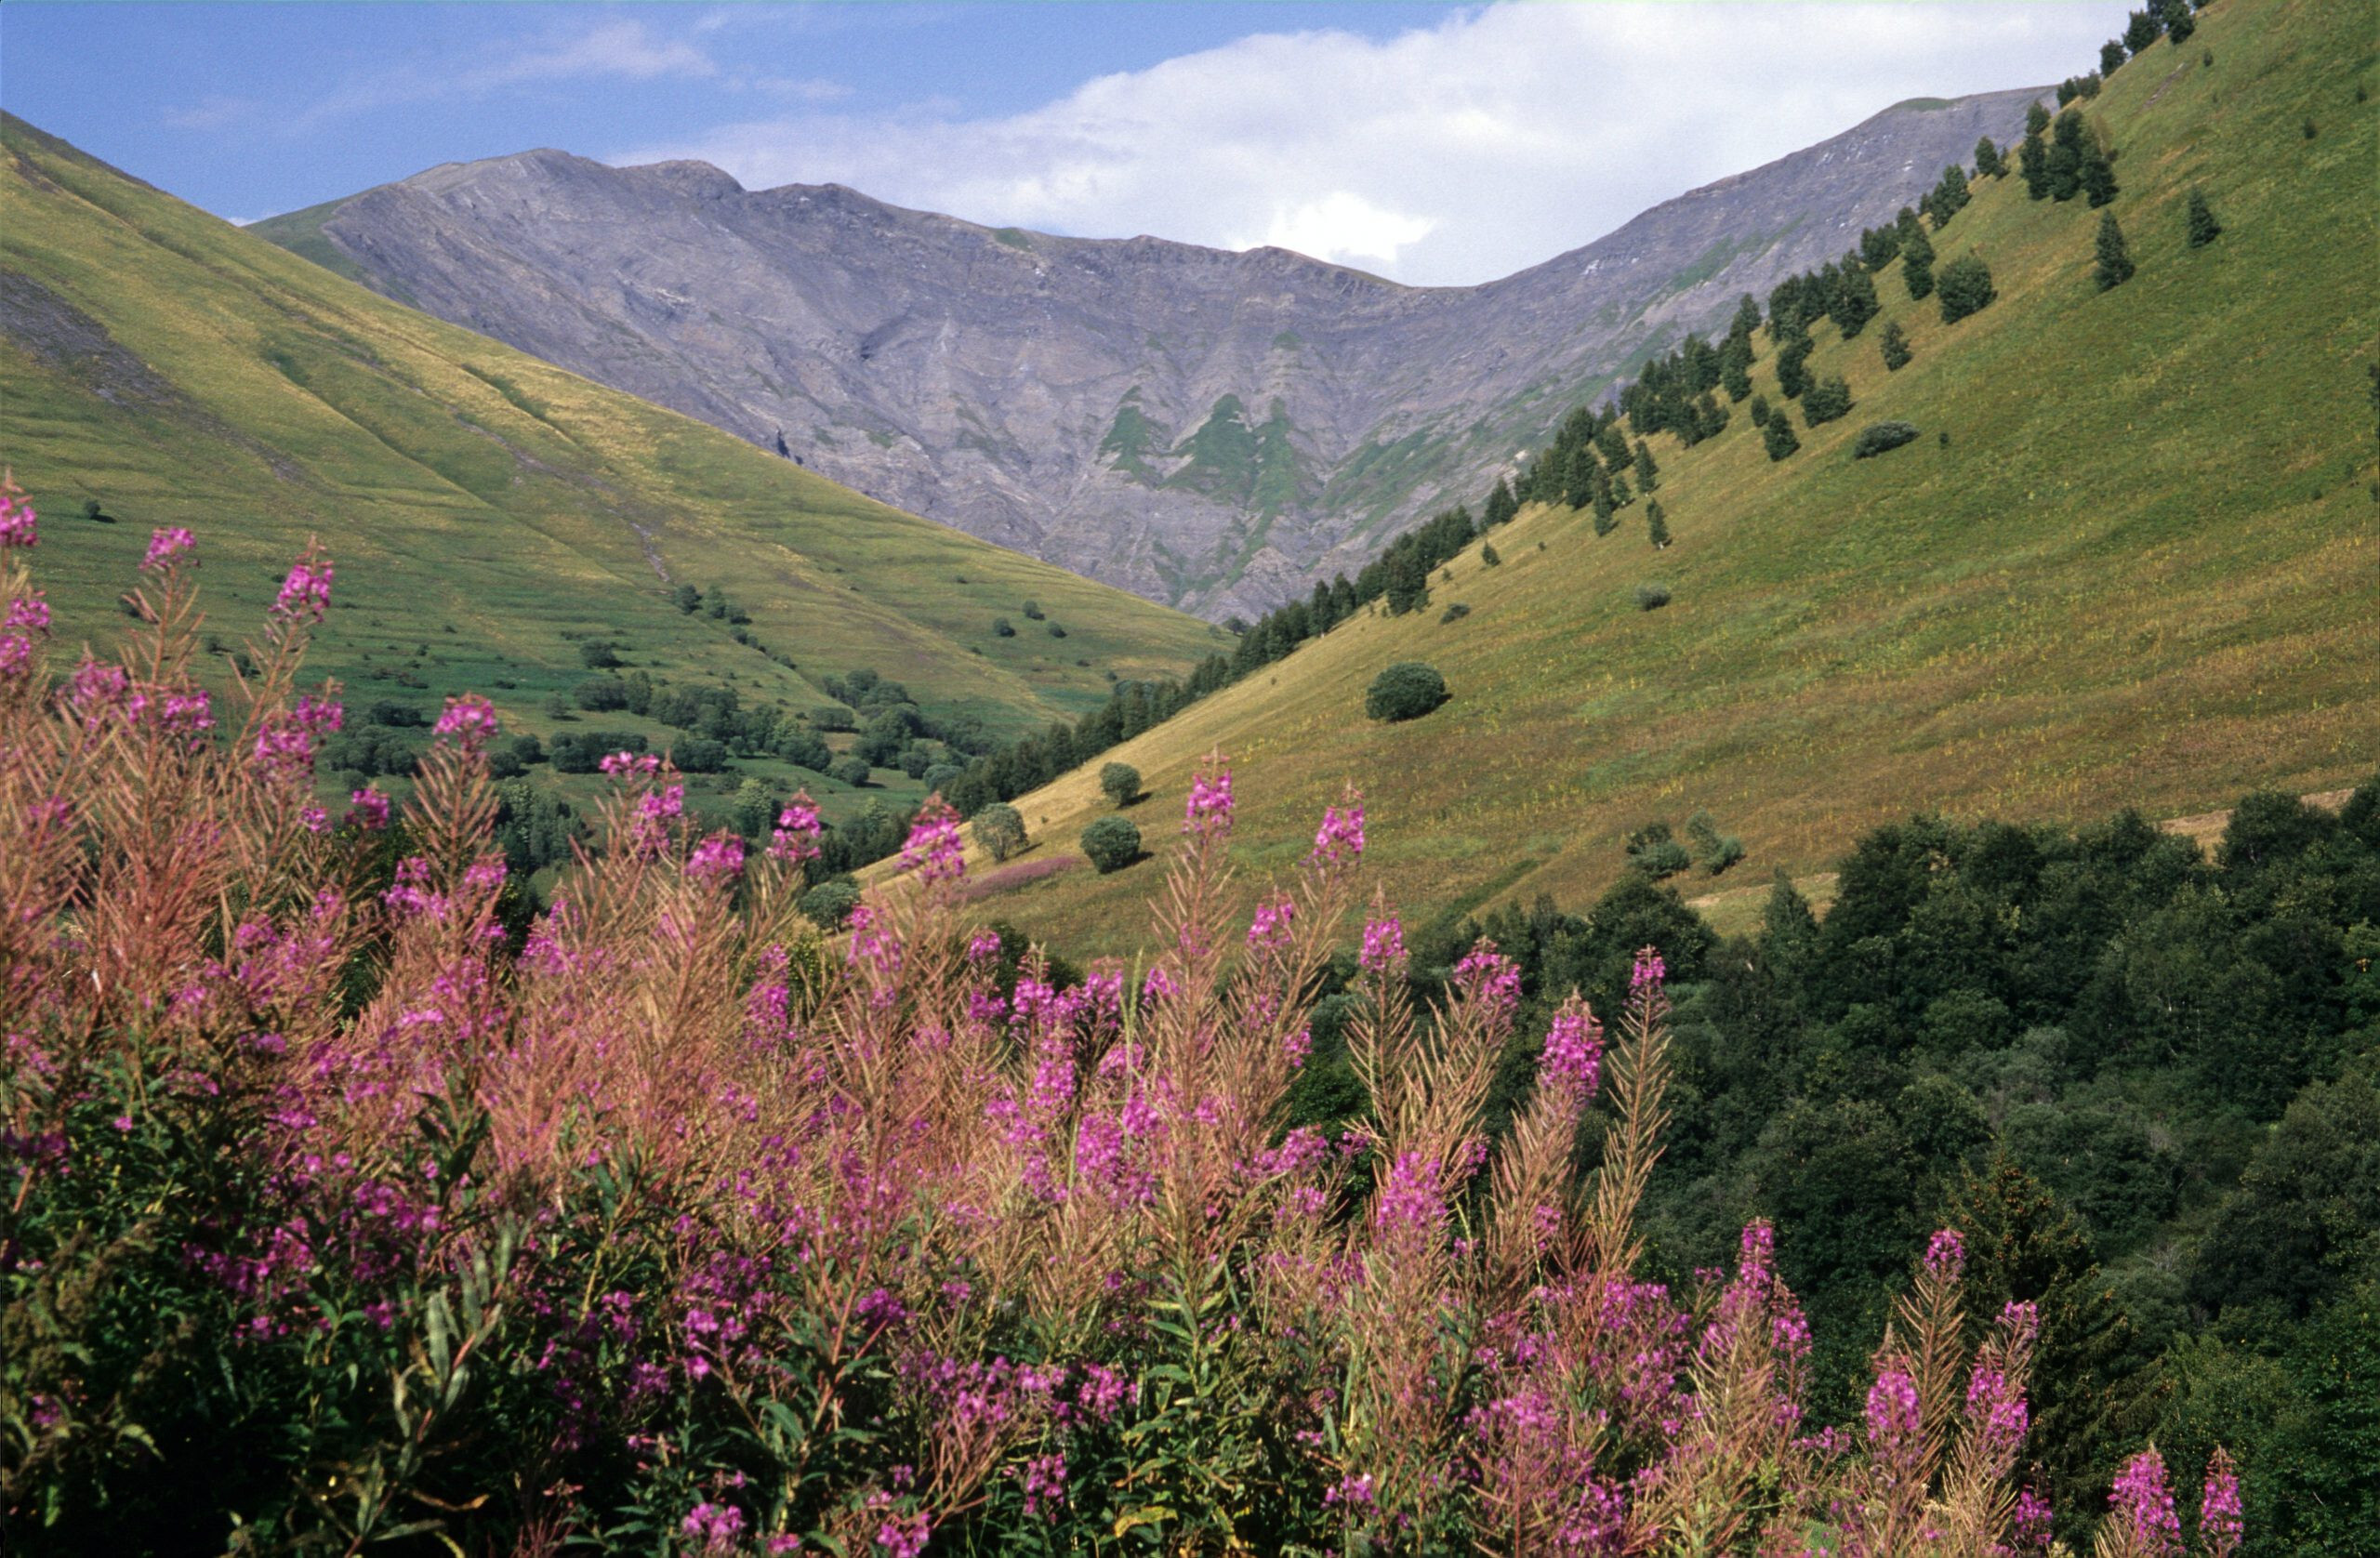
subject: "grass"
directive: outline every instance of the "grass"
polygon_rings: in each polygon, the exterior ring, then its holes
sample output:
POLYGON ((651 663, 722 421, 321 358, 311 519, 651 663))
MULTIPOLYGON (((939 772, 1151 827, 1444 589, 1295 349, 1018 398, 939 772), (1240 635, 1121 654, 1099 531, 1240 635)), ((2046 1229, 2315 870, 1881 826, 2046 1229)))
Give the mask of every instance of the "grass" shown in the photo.
MULTIPOLYGON (((1939 266, 1973 250, 1988 258, 2000 297, 1953 327, 1908 297, 1897 265, 1876 277, 1885 312, 1850 343, 1821 324, 1812 374, 1847 376, 1858 403, 1846 418, 1800 434, 1801 453, 1772 465, 1740 405, 1725 434, 1690 451, 1656 439, 1673 546, 1657 558, 1673 603, 1640 613, 1630 590, 1656 570, 1639 502, 1604 539, 1582 513, 1536 507, 1491 537, 1504 564, 1484 569, 1474 545, 1422 613, 1362 616, 1109 755, 1145 775, 1144 831, 1159 853, 1196 761, 1220 747, 1237 768, 1243 893, 1298 852, 1342 780, 1370 792, 1372 850, 1392 897, 1412 909, 1534 898, 1583 904, 1619 875, 1628 829, 1706 808, 1751 850, 1735 872, 1686 895, 1764 888, 1776 868, 1814 878, 1867 828, 1916 811, 2072 822, 2135 805, 2152 816, 2206 812, 2254 787, 2324 791, 2368 777, 2380 755, 2380 507, 2367 370, 2380 329, 2371 179, 2378 110, 2355 99, 2374 72, 2371 7, 2307 0, 2224 0, 2185 50, 2162 46, 2122 68, 2089 109, 2112 133, 2135 279, 2102 295, 2090 277, 2098 211, 2027 198, 2018 178, 1990 181, 1936 242, 1939 266), (1409 658, 1437 666, 1454 698, 1428 718, 1388 727, 1362 720, 1362 690, 1383 665, 1409 658), (1873 460, 1851 458, 1858 429, 1884 417, 1914 422, 1920 441, 1873 460), (2226 231, 2202 251, 2185 244, 2190 189, 2204 190, 2226 231), (1887 375, 1876 342, 1890 319, 1907 330, 1915 362, 1887 375), (1470 615, 1442 626, 1437 606, 1459 597, 1470 615)), ((1104 877, 1070 872, 990 897, 985 908, 1075 952, 1126 950, 1149 865, 1104 877)), ((1063 851, 1103 805, 1092 765, 1018 801, 1039 849, 1063 851)), ((1755 384, 1782 406, 1765 354, 1755 384)))
MULTIPOLYGON (((108 643, 126 623, 116 609, 153 526, 188 525, 200 535, 213 623, 231 644, 251 628, 306 535, 319 533, 338 563, 338 597, 313 667, 348 681, 352 702, 396 695, 424 706, 468 687, 496 699, 509 727, 550 736, 571 727, 544 706, 584 678, 577 642, 593 635, 618 642, 625 661, 681 682, 731 682, 747 702, 820 709, 823 679, 866 666, 907 684, 932 713, 976 716, 998 734, 1015 734, 1096 706, 1108 678, 1177 674, 1217 645, 1208 625, 860 496, 743 442, 400 306, 120 174, 11 117, 0 125, 0 267, 9 325, 0 344, 0 453, 45 516, 40 567, 61 641, 108 643), (734 641, 726 623, 671 605, 674 582, 723 587, 748 614, 757 649, 734 641), (1070 636, 997 639, 990 624, 1034 598, 1070 636), (98 499, 112 525, 80 519, 86 499, 98 499)), ((914 801, 923 787, 894 773, 863 792, 784 765, 748 763, 743 770, 784 786, 806 782, 835 816, 881 799, 914 801)), ((624 715, 602 714, 580 726, 673 733, 624 715)))

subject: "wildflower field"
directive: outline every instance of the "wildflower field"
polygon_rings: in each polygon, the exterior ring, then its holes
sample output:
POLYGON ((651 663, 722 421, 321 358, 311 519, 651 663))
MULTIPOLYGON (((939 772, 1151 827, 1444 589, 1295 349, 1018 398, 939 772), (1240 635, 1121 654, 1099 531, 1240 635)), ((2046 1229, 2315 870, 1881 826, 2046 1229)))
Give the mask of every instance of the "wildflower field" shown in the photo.
MULTIPOLYGON (((957 818, 929 805, 891 879, 829 940, 791 907, 820 821, 797 799, 763 848, 692 829, 670 770, 622 753, 600 836, 535 913, 491 847, 493 709, 455 697, 403 812, 368 788, 337 818, 313 805, 312 750, 343 720, 336 684, 299 691, 300 660, 335 585, 331 560, 311 548, 290 571, 228 699, 195 677, 201 547, 186 530, 158 531, 131 599, 144 625, 119 662, 53 663, 31 512, 11 491, 0 514, 0 1510, 12 1551, 561 1552, 1995 1553, 2049 1550, 2052 1513, 2029 1479, 2031 1305, 1969 1314, 1960 1230, 1934 1234, 1876 1353, 1862 1413, 1822 1427, 1804 1404, 1809 1332, 1764 1222, 1744 1227, 1734 1264, 1678 1287, 1646 1279, 1635 1212, 1660 1153, 1671 1078, 1663 960, 1640 955, 1621 1010, 1554 1010, 1526 1103, 1492 1142, 1482 1106, 1520 1005, 1518 969, 1485 939, 1456 965, 1443 1003, 1414 1009, 1397 917, 1371 901, 1346 1037, 1363 1103, 1333 1129, 1285 1124, 1320 974, 1363 897, 1364 807, 1345 794, 1248 924, 1228 917, 1233 775, 1213 759, 1192 785, 1144 956, 1058 988, 1049 963, 967 923, 957 818)), ((2094 1544, 2109 1555, 2228 1554, 2243 1538, 2228 1457, 2178 1496, 2147 1445, 2117 1479, 2094 1544)))

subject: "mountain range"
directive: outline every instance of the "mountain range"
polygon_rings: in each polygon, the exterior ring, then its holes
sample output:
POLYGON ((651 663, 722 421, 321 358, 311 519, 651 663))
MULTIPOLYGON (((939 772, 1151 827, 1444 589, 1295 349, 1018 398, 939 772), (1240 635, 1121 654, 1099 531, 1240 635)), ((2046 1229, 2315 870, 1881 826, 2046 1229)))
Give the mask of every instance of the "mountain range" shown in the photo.
POLYGON ((693 161, 619 168, 552 150, 450 165, 256 225, 255 231, 396 299, 767 447, 872 497, 1210 618, 1258 612, 1365 561, 1420 514, 1478 495, 1575 405, 1788 274, 1835 257, 1971 155, 1979 137, 2011 139, 2041 88, 1958 99, 1905 100, 1831 139, 1655 206, 1597 242, 1483 286, 1415 288, 1272 247, 1233 253, 1150 238, 1072 239, 899 208, 834 184, 747 191, 721 169, 693 161))

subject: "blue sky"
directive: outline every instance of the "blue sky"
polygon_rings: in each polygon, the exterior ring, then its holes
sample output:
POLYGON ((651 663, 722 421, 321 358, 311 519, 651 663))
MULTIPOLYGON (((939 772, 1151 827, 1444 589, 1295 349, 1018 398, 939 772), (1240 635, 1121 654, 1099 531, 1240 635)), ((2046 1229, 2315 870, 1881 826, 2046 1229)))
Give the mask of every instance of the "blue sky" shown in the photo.
POLYGON ((94 5, 12 2, 0 8, 0 106, 229 219, 245 220, 338 196, 438 164, 552 145, 613 163, 699 155, 753 186, 842 181, 882 198, 991 222, 1107 237, 1141 232, 1230 247, 1275 242, 1421 284, 1484 281, 1595 238, 1648 204, 1836 133, 1897 99, 2039 84, 2086 70, 2124 17, 2119 3, 1894 4, 1104 4, 1082 0, 1002 5, 94 5))

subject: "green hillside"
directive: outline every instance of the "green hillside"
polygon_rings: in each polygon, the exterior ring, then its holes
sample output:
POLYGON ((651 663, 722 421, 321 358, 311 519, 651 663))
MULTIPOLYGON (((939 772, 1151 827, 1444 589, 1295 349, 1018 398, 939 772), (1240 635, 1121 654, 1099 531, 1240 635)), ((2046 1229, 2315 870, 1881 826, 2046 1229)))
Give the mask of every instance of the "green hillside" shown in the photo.
MULTIPOLYGON (((2153 816, 2204 812, 2254 787, 2325 791, 2368 777, 2380 736, 2380 500, 2369 368, 2380 329, 2374 237, 2373 7, 2307 0, 2227 0, 2204 12, 2196 38, 2128 62, 2084 108, 2115 149, 2119 217, 2138 274, 2109 292, 2093 283, 2097 209, 2029 198, 2018 178, 1977 181, 1973 202, 1934 238, 1938 271, 1969 252, 1987 259, 1998 300, 1950 326, 1888 266, 1874 278, 1884 312, 1851 342, 1818 323, 1812 376, 1847 377, 1858 403, 1846 417, 1812 429, 1779 392, 1765 330, 1754 387, 1792 418, 1801 451, 1772 464, 1742 404, 1723 434, 1690 450, 1655 437, 1672 548, 1652 549, 1641 497, 1602 538, 1585 512, 1535 507, 1461 556, 1421 611, 1393 618, 1373 608, 1102 759, 1136 764, 1154 797, 1134 813, 1160 852, 1197 757, 1221 747, 1237 765, 1244 891, 1304 850, 1322 806, 1350 779, 1372 796, 1372 849, 1391 895, 1412 908, 1475 908, 1540 894, 1582 904, 1620 872, 1629 830, 1706 809, 1751 852, 1735 875, 1687 893, 1823 867, 1866 828, 1916 811, 2076 822, 2133 805, 2153 816), (1443 671, 1452 701, 1409 724, 1365 721, 1364 688, 1387 664, 1414 658, 1443 671), (1888 417, 1916 424, 1918 442, 1855 462, 1858 431, 1888 417), (2187 201, 2202 190, 2225 231, 2202 249, 2186 244, 2187 201), (1888 374, 1877 342, 1899 321, 1915 361, 1888 374), (1633 590, 1658 581, 1673 592, 1665 609, 1639 611, 1633 590)), ((1104 802, 1092 765, 1018 801, 1037 849, 991 885, 985 909, 1071 949, 1117 948, 1148 870, 1051 869, 1104 802)))
MULTIPOLYGON (((1009 736, 1099 703, 1112 678, 1176 674, 1215 646, 1208 625, 858 496, 766 452, 390 302, 137 181, 9 117, 0 182, 0 453, 44 515, 41 569, 63 642, 108 640, 126 621, 116 611, 153 526, 188 525, 199 535, 211 621, 231 649, 254 625, 307 535, 319 533, 337 562, 338 599, 311 665, 349 682, 350 705, 387 698, 433 711, 441 695, 473 688, 496 698, 511 731, 629 730, 664 744, 679 732, 623 712, 549 714, 589 674, 581 645, 607 640, 624 665, 681 686, 733 686, 744 706, 827 711, 826 680, 865 667, 906 685, 927 714, 1009 736), (749 621, 677 609, 671 592, 680 584, 721 590, 749 621)), ((923 785, 886 768, 863 791, 769 759, 736 765, 781 789, 806 783, 834 814, 919 799, 923 785)))

